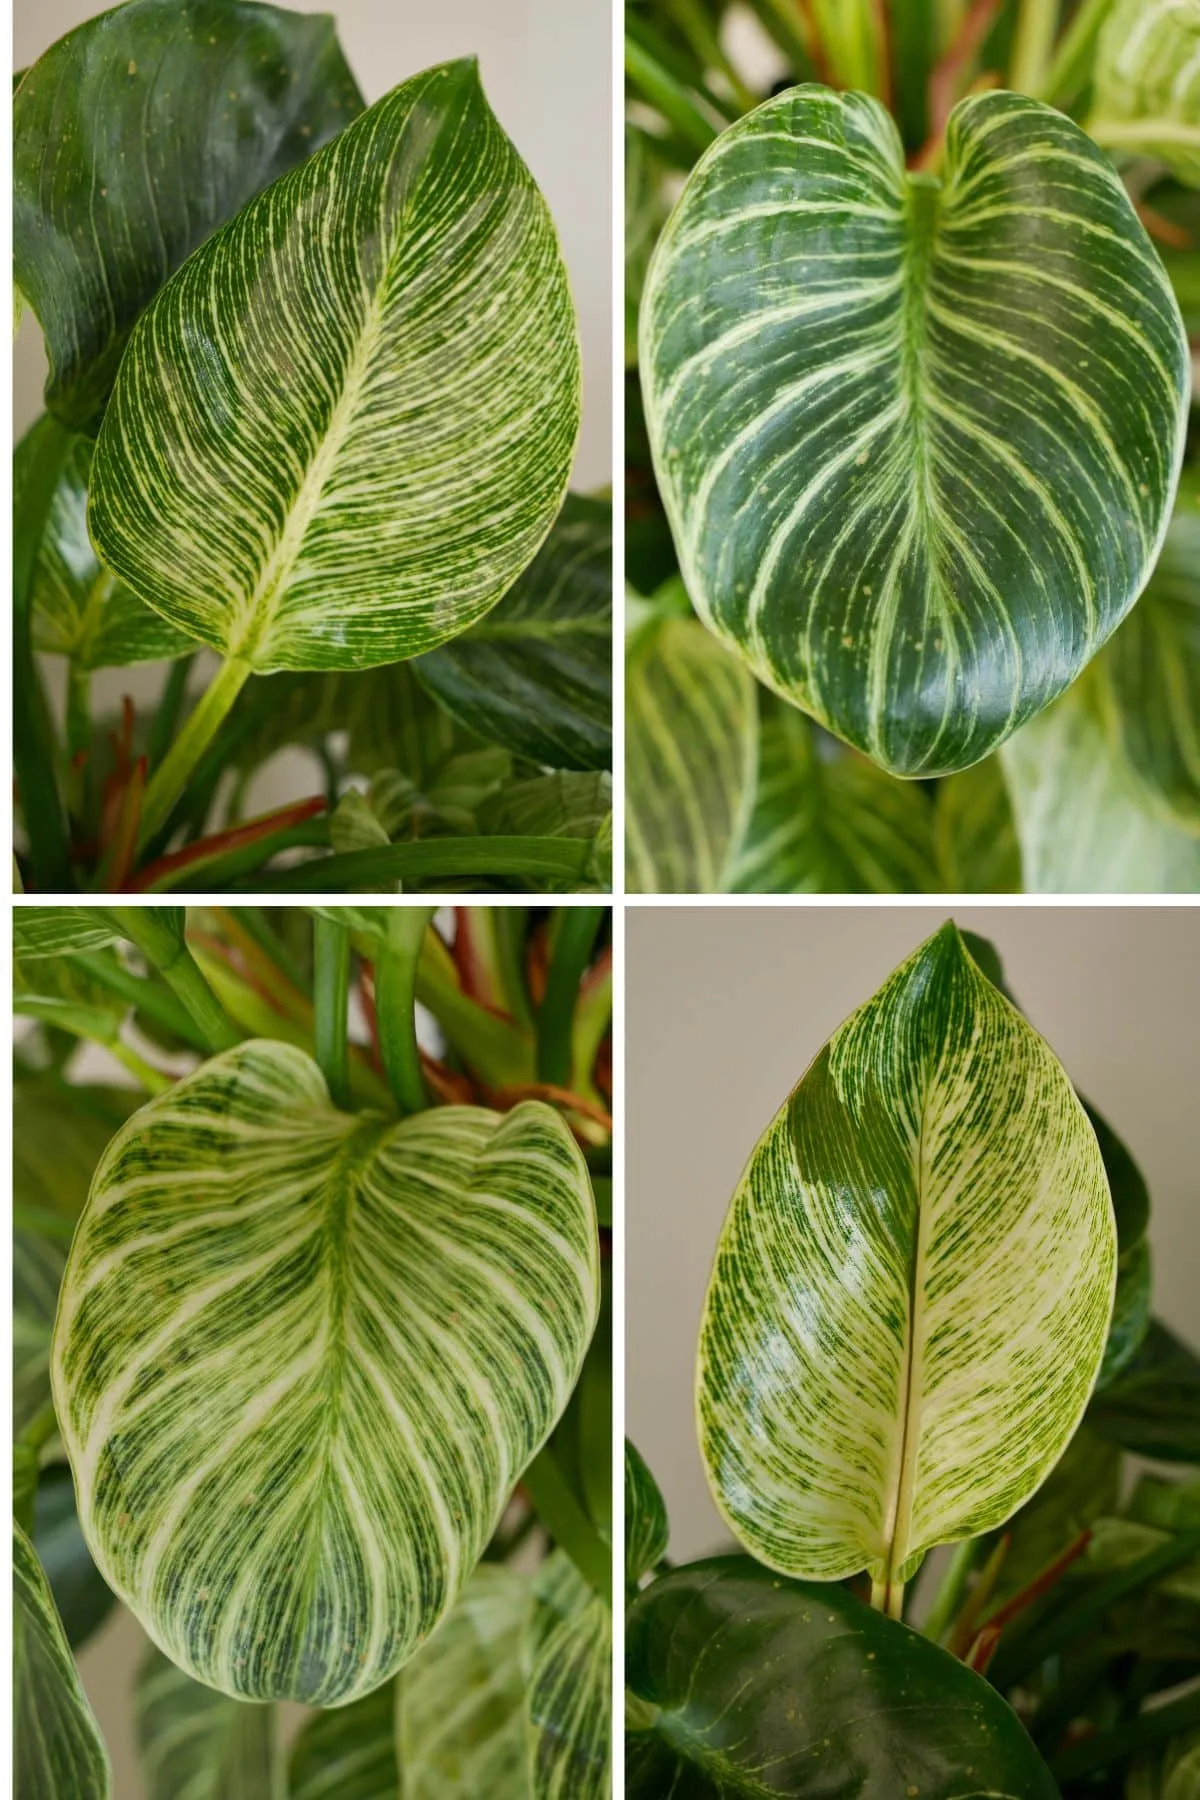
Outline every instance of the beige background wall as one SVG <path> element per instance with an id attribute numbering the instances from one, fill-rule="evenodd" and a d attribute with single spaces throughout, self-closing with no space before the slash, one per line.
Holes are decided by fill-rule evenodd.
<path id="1" fill-rule="evenodd" d="M 947 915 L 946 908 L 883 907 L 630 908 L 627 918 L 627 1234 L 626 1429 L 660 1480 L 671 1516 L 671 1556 L 687 1560 L 729 1541 L 708 1494 L 695 1440 L 692 1411 L 693 1362 L 699 1315 L 717 1237 L 733 1188 L 758 1137 L 828 1036 Z M 1034 1023 L 1055 1048 L 1074 1080 L 1123 1136 L 1150 1184 L 1157 1312 L 1171 1327 L 1200 1345 L 1200 1110 L 1196 1100 L 1200 1048 L 1200 909 L 955 907 L 956 920 L 993 938 L 1004 960 L 1009 983 Z"/>

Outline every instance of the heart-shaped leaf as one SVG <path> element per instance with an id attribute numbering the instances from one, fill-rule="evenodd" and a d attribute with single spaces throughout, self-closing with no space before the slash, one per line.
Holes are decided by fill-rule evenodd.
<path id="1" fill-rule="evenodd" d="M 338 45 L 333 20 L 239 0 L 130 0 L 69 32 L 24 73 L 14 97 L 14 254 L 17 285 L 41 322 L 51 366 L 46 402 L 60 419 L 78 428 L 93 426 L 103 410 L 132 324 L 142 310 L 187 255 L 277 176 L 301 162 L 359 113 L 363 103 Z"/>
<path id="2" fill-rule="evenodd" d="M 1100 1366 L 1113 1302 L 1117 1237 L 1097 1138 L 1053 1051 L 979 971 L 953 925 L 946 926 L 911 956 L 831 1038 L 758 1143 L 737 1189 L 721 1235 L 701 1328 L 697 1393 L 702 1446 L 715 1499 L 735 1534 L 762 1562 L 790 1574 L 832 1581 L 867 1569 L 890 1603 L 931 1546 L 979 1534 L 1007 1518 L 1046 1479 L 1078 1423 Z"/>
<path id="3" fill-rule="evenodd" d="M 232 1699 L 192 1679 L 158 1651 L 152 1648 L 139 1669 L 134 1696 L 138 1742 L 148 1800 L 257 1800 L 277 1800 L 281 1770 L 277 1744 L 276 1709 Z"/>
<path id="4" fill-rule="evenodd" d="M 727 130 L 700 159 L 656 248 L 641 312 L 641 365 L 650 438 L 685 582 L 701 616 L 773 688 L 895 774 L 944 774 L 973 764 L 1064 690 L 1119 623 L 1143 587 L 1167 525 L 1182 454 L 1188 390 L 1188 349 L 1173 291 L 1123 187 L 1101 152 L 1071 120 L 1027 97 L 994 91 L 963 100 L 947 125 L 943 179 L 907 173 L 900 138 L 885 108 L 864 95 L 803 86 L 772 99 Z"/>
<path id="5" fill-rule="evenodd" d="M 627 1589 L 635 1590 L 644 1576 L 656 1566 L 667 1553 L 669 1529 L 665 1503 L 651 1472 L 633 1444 L 626 1440 L 624 1465 L 625 1573 Z"/>
<path id="6" fill-rule="evenodd" d="M 108 1146 L 72 1247 L 54 1335 L 54 1390 L 61 1432 L 75 1473 L 82 1525 L 102 1573 L 179 1667 L 234 1697 L 346 1702 L 382 1683 L 412 1655 L 450 1605 L 475 1564 L 517 1479 L 561 1413 L 582 1361 L 598 1308 L 598 1241 L 587 1171 L 570 1131 L 550 1108 L 528 1101 L 507 1114 L 449 1106 L 401 1121 L 336 1112 L 315 1063 L 293 1046 L 254 1040 L 210 1061 L 136 1115 Z"/>
<path id="7" fill-rule="evenodd" d="M 159 294 L 132 333 L 94 455 L 88 526 L 105 562 L 178 628 L 254 670 L 360 668 L 416 656 L 464 630 L 491 608 L 530 561 L 559 510 L 579 421 L 579 351 L 566 275 L 545 201 L 488 107 L 472 59 L 441 65 L 400 85 L 294 173 L 284 176 L 199 249 Z"/>
<path id="8" fill-rule="evenodd" d="M 1097 141 L 1118 155 L 1153 158 L 1167 165 L 1180 179 L 1200 188 L 1200 4 L 1195 0 L 1119 0 L 1106 19 L 1098 41 L 1094 78 L 1094 98 L 1087 128 Z"/>
<path id="9" fill-rule="evenodd" d="M 180 657 L 195 649 L 195 644 L 158 615 L 101 565 L 87 533 L 86 510 L 92 447 L 89 439 L 78 435 L 66 456 L 38 550 L 32 585 L 34 642 L 39 651 L 69 657 L 80 669 L 91 669 Z M 14 488 L 19 494 L 27 461 L 36 454 L 39 435 L 52 424 L 45 416 L 33 426 L 14 451 Z"/>
<path id="10" fill-rule="evenodd" d="M 828 745 L 834 754 L 824 755 L 812 723 L 794 709 L 765 697 L 760 726 L 758 781 L 754 807 L 730 881 L 731 890 L 746 893 L 898 893 L 938 891 L 940 885 L 934 856 L 933 809 L 918 785 L 901 782 L 865 759 Z"/>
<path id="11" fill-rule="evenodd" d="M 694 620 L 668 617 L 645 624 L 634 639 L 628 655 L 625 690 L 626 878 L 629 892 L 711 893 L 723 891 L 753 805 L 758 733 L 755 683 L 743 665 L 716 645 Z"/>
<path id="12" fill-rule="evenodd" d="M 470 729 L 526 759 L 558 769 L 610 769 L 612 752 L 612 503 L 568 494 L 559 517 L 534 561 L 497 606 L 471 630 L 413 664 L 416 676 L 453 716 Z"/>
<path id="13" fill-rule="evenodd" d="M 44 1574 L 25 1532 L 13 1525 L 13 1680 L 15 1793 L 23 1800 L 108 1800 L 112 1790 L 108 1754 L 95 1719 L 88 1704 Z"/>
<path id="14" fill-rule="evenodd" d="M 612 1614 L 609 1606 L 594 1591 L 562 1550 L 554 1552 L 538 1572 L 528 1650 L 529 1686 L 526 1700 L 530 1755 L 530 1800 L 608 1800 L 610 1785 Z"/>
<path id="15" fill-rule="evenodd" d="M 657 1800 L 669 1793 L 695 1800 L 896 1800 L 905 1795 L 943 1800 L 1058 1800 L 1058 1789 L 1017 1719 L 994 1689 L 956 1659 L 906 1626 L 882 1616 L 840 1587 L 787 1582 L 743 1557 L 698 1562 L 662 1577 L 637 1598 L 626 1617 L 626 1672 L 642 1725 L 627 1732 L 627 1794 L 630 1800 Z"/>
<path id="16" fill-rule="evenodd" d="M 288 1765 L 288 1800 L 368 1800 L 402 1800 L 396 1742 L 396 1684 L 386 1683 L 351 1705 L 313 1714 L 296 1739 Z"/>

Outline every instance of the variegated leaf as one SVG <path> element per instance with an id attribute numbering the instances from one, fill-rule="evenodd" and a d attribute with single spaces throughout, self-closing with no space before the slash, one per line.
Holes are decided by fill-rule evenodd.
<path id="1" fill-rule="evenodd" d="M 405 1800 L 531 1800 L 527 1772 L 524 1715 L 526 1688 L 522 1659 L 533 1603 L 531 1579 L 501 1565 L 481 1564 L 456 1604 L 421 1654 L 405 1669 L 398 1687 L 397 1730 Z"/>
<path id="2" fill-rule="evenodd" d="M 755 683 L 743 665 L 720 648 L 693 619 L 668 617 L 645 624 L 634 638 L 628 655 L 625 692 L 626 882 L 631 893 L 707 893 L 723 891 L 753 806 L 758 734 Z"/>
<path id="3" fill-rule="evenodd" d="M 66 34 L 24 73 L 14 97 L 14 255 L 18 285 L 42 326 L 51 367 L 46 403 L 67 425 L 92 429 L 101 414 L 133 322 L 183 258 L 271 181 L 309 156 L 361 110 L 362 101 L 341 51 L 332 19 L 240 0 L 126 0 Z"/>
<path id="4" fill-rule="evenodd" d="M 1092 137 L 1118 156 L 1151 157 L 1167 165 L 1181 180 L 1200 187 L 1200 0 L 1117 0 L 1100 33 L 1095 66 L 1093 108 L 1086 124 Z"/>
<path id="5" fill-rule="evenodd" d="M 304 1726 L 293 1747 L 288 1768 L 288 1800 L 401 1800 L 396 1738 L 396 1684 L 389 1681 L 351 1705 L 316 1713 Z"/>
<path id="6" fill-rule="evenodd" d="M 608 769 L 612 759 L 612 508 L 609 502 L 568 493 L 559 517 L 537 556 L 502 601 L 471 630 L 413 664 L 413 674 L 467 728 L 529 760 L 556 769 Z"/>
<path id="7" fill-rule="evenodd" d="M 528 1653 L 529 1685 L 527 1700 L 528 1737 L 531 1763 L 530 1800 L 606 1800 L 611 1791 L 610 1746 L 612 1619 L 610 1607 L 591 1589 L 564 1551 L 555 1551 L 538 1572 Z"/>
<path id="8" fill-rule="evenodd" d="M 733 891 L 747 893 L 900 893 L 937 891 L 940 887 L 934 852 L 934 812 L 927 796 L 914 783 L 906 783 L 829 741 L 819 745 L 815 726 L 795 709 L 762 695 L 758 776 L 755 804 L 729 884 Z"/>
<path id="9" fill-rule="evenodd" d="M 977 968 L 953 924 L 946 926 L 912 955 L 832 1037 L 756 1145 L 723 1227 L 702 1321 L 697 1387 L 701 1443 L 715 1499 L 734 1533 L 762 1562 L 790 1574 L 832 1581 L 866 1569 L 891 1603 L 931 1546 L 981 1533 L 1006 1519 L 1046 1478 L 1078 1423 L 1099 1369 L 1113 1303 L 1117 1237 L 1101 1153 L 1086 1115 L 1053 1052 Z"/>
<path id="10" fill-rule="evenodd" d="M 147 1800 L 280 1800 L 282 1768 L 279 1752 L 276 1709 L 231 1698 L 192 1679 L 153 1647 L 139 1668 L 134 1697 L 138 1744 Z"/>
<path id="11" fill-rule="evenodd" d="M 144 603 L 101 565 L 89 538 L 86 521 L 87 490 L 92 452 L 91 441 L 78 435 L 64 463 L 40 544 L 32 582 L 33 628 L 36 649 L 68 657 L 82 670 L 182 657 L 197 646 Z M 36 452 L 38 434 L 50 423 L 45 417 L 34 425 L 14 452 L 14 487 L 19 493 L 27 459 Z"/>
<path id="12" fill-rule="evenodd" d="M 171 623 L 252 670 L 361 668 L 413 657 L 456 635 L 489 610 L 529 562 L 559 511 L 579 422 L 579 357 L 572 303 L 554 229 L 541 194 L 486 103 L 473 59 L 441 65 L 400 85 L 294 173 L 285 175 L 191 256 L 146 311 L 131 335 L 93 458 L 88 526 L 105 562 Z"/>
<path id="13" fill-rule="evenodd" d="M 99 1728 L 88 1704 L 45 1577 L 29 1539 L 19 1526 L 13 1525 L 13 1562 L 14 1793 L 22 1800 L 109 1800 L 112 1791 L 109 1759 Z"/>
<path id="14" fill-rule="evenodd" d="M 338 1704 L 370 1692 L 410 1658 L 451 1604 L 481 1553 L 515 1482 L 560 1415 L 580 1367 L 598 1310 L 598 1238 L 586 1165 L 567 1127 L 550 1108 L 528 1101 L 507 1114 L 448 1106 L 401 1121 L 335 1111 L 317 1066 L 298 1048 L 253 1040 L 211 1060 L 141 1111 L 114 1139 L 99 1167 L 71 1251 L 55 1328 L 53 1384 L 61 1431 L 76 1476 L 81 1522 L 100 1569 L 173 1662 L 231 1696 Z"/>
<path id="15" fill-rule="evenodd" d="M 635 1590 L 644 1575 L 655 1567 L 666 1555 L 669 1536 L 667 1513 L 661 1493 L 650 1470 L 633 1444 L 626 1439 L 624 1466 L 625 1574 L 627 1589 Z"/>
<path id="16" fill-rule="evenodd" d="M 1104 672 L 1094 668 L 1047 712 L 1025 726 L 1001 751 L 1020 844 L 1026 893 L 1192 893 L 1200 891 L 1200 835 L 1173 824 L 1150 803 L 1145 787 L 1107 730 L 1100 688 Z"/>
<path id="17" fill-rule="evenodd" d="M 101 907 L 18 905 L 13 908 L 13 952 L 17 958 L 33 958 L 91 952 L 109 947 L 128 938 L 128 931 L 116 913 L 120 910 Z M 147 918 L 157 920 L 182 944 L 186 915 L 184 907 L 155 907 L 144 909 Z"/>
<path id="18" fill-rule="evenodd" d="M 1000 756 L 996 754 L 966 770 L 940 782 L 936 791 L 934 833 L 941 891 L 956 894 L 1021 893 L 1023 882 L 1021 856 L 1010 799 Z"/>
<path id="19" fill-rule="evenodd" d="M 946 774 L 975 763 L 1067 687 L 1131 607 L 1151 570 L 1168 520 L 1183 448 L 1189 386 L 1187 343 L 1170 281 L 1105 156 L 1069 118 L 1019 94 L 987 92 L 962 101 L 948 123 L 942 179 L 907 172 L 898 132 L 882 106 L 865 95 L 801 86 L 770 100 L 723 133 L 698 162 L 655 251 L 641 312 L 641 367 L 654 460 L 688 591 L 703 619 L 771 687 L 896 774 Z"/>

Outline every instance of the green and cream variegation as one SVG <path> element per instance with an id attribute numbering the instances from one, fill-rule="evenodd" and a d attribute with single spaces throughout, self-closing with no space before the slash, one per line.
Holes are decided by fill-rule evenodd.
<path id="1" fill-rule="evenodd" d="M 277 1709 L 236 1700 L 192 1679 L 153 1647 L 138 1670 L 134 1699 L 138 1744 L 147 1800 L 279 1800 L 282 1766 L 278 1744 Z"/>
<path id="2" fill-rule="evenodd" d="M 390 1681 L 351 1705 L 315 1713 L 302 1729 L 293 1746 L 288 1766 L 287 1800 L 402 1800 L 396 1746 L 396 1686 Z"/>
<path id="3" fill-rule="evenodd" d="M 14 1793 L 21 1800 L 109 1800 L 112 1790 L 108 1753 L 87 1700 L 44 1573 L 25 1531 L 13 1524 L 13 1671 Z"/>
<path id="4" fill-rule="evenodd" d="M 61 1433 L 76 1477 L 81 1525 L 100 1570 L 169 1657 L 193 1676 L 235 1697 L 346 1703 L 386 1681 L 422 1644 L 469 1577 L 521 1472 L 548 1435 L 576 1380 L 598 1311 L 598 1243 L 590 1182 L 578 1147 L 559 1115 L 534 1101 L 501 1116 L 481 1108 L 444 1107 L 401 1121 L 335 1111 L 317 1066 L 298 1048 L 253 1040 L 211 1060 L 145 1108 L 115 1136 L 97 1170 L 64 1276 L 54 1340 L 53 1386 Z"/>
<path id="5" fill-rule="evenodd" d="M 873 98 L 803 85 L 770 100 L 723 133 L 699 160 L 655 251 L 641 310 L 640 365 L 654 462 L 687 589 L 703 619 L 765 683 L 895 774 L 951 773 L 979 760 L 1068 686 L 1133 605 L 1153 565 L 1168 520 L 1182 456 L 1189 384 L 1187 341 L 1165 271 L 1108 160 L 1070 119 L 1027 97 L 994 91 L 963 100 L 948 121 L 942 177 L 908 173 L 895 123 Z"/>
<path id="6" fill-rule="evenodd" d="M 93 458 L 88 526 L 104 561 L 168 621 L 251 670 L 365 668 L 418 655 L 464 630 L 496 602 L 533 557 L 562 503 L 578 427 L 580 370 L 574 314 L 554 227 L 538 189 L 486 103 L 473 59 L 443 64 L 403 83 L 296 170 L 280 178 L 189 258 L 142 315 L 129 340 Z"/>
<path id="7" fill-rule="evenodd" d="M 632 643 L 627 660 L 625 700 L 626 881 L 634 893 L 723 892 L 753 805 L 758 736 L 756 690 L 748 670 L 716 644 L 693 619 L 667 617 L 644 624 Z"/>
<path id="8" fill-rule="evenodd" d="M 698 1428 L 713 1495 L 736 1537 L 761 1561 L 788 1574 L 833 1581 L 866 1569 L 891 1606 L 930 1546 L 982 1533 L 1008 1517 L 1049 1474 L 1079 1421 L 1100 1366 L 1113 1303 L 1117 1244 L 1112 1205 L 1097 1139 L 1065 1073 L 1048 1046 L 977 968 L 952 924 L 924 945 L 833 1035 L 757 1144 L 730 1206 L 704 1308 L 697 1373 Z"/>
<path id="9" fill-rule="evenodd" d="M 626 1439 L 624 1461 L 625 1574 L 627 1591 L 635 1591 L 642 1580 L 666 1555 L 669 1538 L 669 1523 L 662 1495 L 649 1468 L 633 1444 Z"/>
<path id="10" fill-rule="evenodd" d="M 527 1727 L 530 1764 L 530 1800 L 607 1800 L 611 1790 L 610 1747 L 612 1616 L 610 1605 L 596 1594 L 563 1550 L 556 1550 L 540 1568 L 535 1585 L 535 1603 L 528 1649 Z"/>
<path id="11" fill-rule="evenodd" d="M 1191 186 L 1200 186 L 1200 0 L 1118 0 L 1100 33 L 1094 76 L 1094 102 L 1086 124 L 1091 136 L 1117 156 L 1156 158 Z"/>

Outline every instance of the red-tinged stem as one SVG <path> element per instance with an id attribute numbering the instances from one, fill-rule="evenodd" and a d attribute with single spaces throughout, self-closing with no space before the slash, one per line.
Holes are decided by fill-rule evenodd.
<path id="1" fill-rule="evenodd" d="M 551 1083 L 535 1082 L 490 1091 L 488 1098 L 501 1111 L 509 1110 L 523 1100 L 536 1099 L 558 1104 L 600 1124 L 610 1133 L 613 1128 L 612 1116 L 602 1106 L 567 1089 Z"/>
<path id="2" fill-rule="evenodd" d="M 372 1063 L 378 1074 L 383 1075 L 383 1065 L 377 1014 L 374 997 L 374 971 L 372 966 L 364 963 L 360 967 L 358 979 L 359 994 L 370 1037 Z"/>
<path id="3" fill-rule="evenodd" d="M 157 884 L 191 867 L 209 862 L 219 857 L 257 842 L 289 827 L 300 824 L 325 812 L 328 803 L 324 796 L 314 796 L 193 842 L 182 849 L 159 858 L 138 871 L 130 885 L 130 891 L 149 891 Z"/>
<path id="4" fill-rule="evenodd" d="M 928 85 L 928 111 L 930 130 L 926 143 L 911 161 L 916 169 L 927 169 L 937 158 L 949 116 L 958 98 L 964 72 L 978 52 L 1001 8 L 1003 0 L 973 0 L 955 39 L 931 70 Z"/>
<path id="5" fill-rule="evenodd" d="M 102 865 L 99 881 L 100 891 L 124 892 L 131 872 L 141 817 L 147 777 L 147 759 L 143 756 L 137 760 L 125 789 L 107 857 Z"/>
<path id="6" fill-rule="evenodd" d="M 1026 1587 L 1011 1598 L 985 1621 L 984 1630 L 996 1629 L 997 1633 L 1056 1584 L 1061 1575 L 1085 1552 L 1091 1540 L 1092 1533 L 1090 1528 L 1083 1531 L 1062 1554 L 1049 1565 Z"/>
<path id="7" fill-rule="evenodd" d="M 976 1637 L 965 1659 L 967 1666 L 981 1675 L 985 1673 L 999 1643 L 1001 1633 L 1000 1626 L 990 1623 L 983 1627 Z"/>

